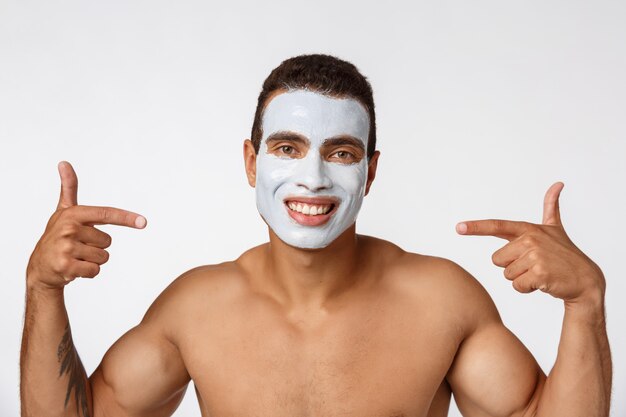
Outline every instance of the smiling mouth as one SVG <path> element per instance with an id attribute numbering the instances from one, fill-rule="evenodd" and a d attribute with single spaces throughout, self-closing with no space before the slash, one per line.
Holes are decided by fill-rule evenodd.
<path id="1" fill-rule="evenodd" d="M 314 216 L 325 215 L 332 211 L 336 206 L 334 203 L 328 204 L 316 204 L 306 203 L 298 201 L 286 201 L 285 203 L 290 210 L 299 213 L 309 216 Z"/>
<path id="2" fill-rule="evenodd" d="M 284 203 L 287 211 L 289 215 L 294 221 L 303 226 L 313 227 L 325 225 L 337 211 L 339 204 L 339 200 L 332 198 L 307 198 L 294 196 L 290 198 L 285 198 Z"/>

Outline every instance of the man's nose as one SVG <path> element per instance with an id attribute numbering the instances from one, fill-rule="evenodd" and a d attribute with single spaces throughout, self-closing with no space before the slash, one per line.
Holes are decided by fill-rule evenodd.
<path id="1" fill-rule="evenodd" d="M 301 165 L 297 177 L 295 178 L 297 185 L 302 186 L 312 191 L 317 191 L 331 188 L 333 184 L 327 173 L 325 163 L 319 153 L 310 151 L 301 161 Z"/>

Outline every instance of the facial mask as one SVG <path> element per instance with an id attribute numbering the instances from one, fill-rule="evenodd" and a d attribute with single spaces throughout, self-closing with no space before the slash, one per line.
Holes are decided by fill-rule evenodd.
<path id="1" fill-rule="evenodd" d="M 291 90 L 274 97 L 265 108 L 262 124 L 263 133 L 256 161 L 256 204 L 261 215 L 280 239 L 291 246 L 310 249 L 326 247 L 355 222 L 363 200 L 367 178 L 367 158 L 364 153 L 360 161 L 350 164 L 327 158 L 320 153 L 326 139 L 348 136 L 358 139 L 366 151 L 369 132 L 369 114 L 357 100 L 349 98 L 334 98 L 306 90 Z M 267 138 L 279 132 L 300 135 L 310 143 L 305 156 L 293 157 L 283 154 L 268 153 Z"/>

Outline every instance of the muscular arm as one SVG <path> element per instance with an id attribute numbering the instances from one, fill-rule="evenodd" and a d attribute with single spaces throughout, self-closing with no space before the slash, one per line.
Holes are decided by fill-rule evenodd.
<path id="1" fill-rule="evenodd" d="M 140 324 L 123 335 L 106 353 L 101 363 L 90 377 L 93 394 L 94 417 L 122 416 L 137 417 L 147 416 L 156 417 L 172 415 L 182 400 L 190 379 L 177 347 L 170 341 L 167 326 L 173 319 L 167 305 L 173 303 L 171 291 L 166 290 L 155 302 L 148 311 Z"/>
<path id="2" fill-rule="evenodd" d="M 541 392 L 536 414 L 537 417 L 581 416 L 598 417 L 609 415 L 612 374 L 612 364 L 604 317 L 604 306 L 600 301 L 596 307 L 583 310 L 576 306 L 566 305 L 557 359 Z"/>
<path id="3" fill-rule="evenodd" d="M 58 166 L 61 179 L 61 190 L 59 202 L 29 260 L 26 281 L 26 310 L 20 362 L 20 393 L 22 416 L 70 416 L 74 417 L 137 416 L 163 416 L 171 414 L 181 399 L 189 379 L 179 354 L 168 338 L 167 329 L 172 327 L 172 317 L 176 320 L 176 291 L 170 286 L 154 303 L 139 326 L 127 333 L 113 346 L 91 378 L 87 377 L 72 339 L 68 316 L 64 302 L 64 287 L 78 277 L 95 278 L 109 256 L 105 249 L 111 245 L 111 237 L 93 225 L 108 224 L 138 228 L 144 228 L 147 220 L 138 214 L 111 207 L 80 206 L 77 201 L 78 179 L 71 165 L 63 161 Z"/>
<path id="4" fill-rule="evenodd" d="M 546 381 L 539 381 L 523 415 L 537 417 L 609 417 L 612 376 L 612 367 L 604 314 L 604 299 L 606 284 L 602 270 L 573 243 L 565 231 L 560 214 L 559 197 L 564 185 L 558 181 L 547 190 L 544 200 L 543 220 L 541 224 L 492 219 L 459 223 L 457 230 L 462 234 L 496 237 L 510 241 L 492 255 L 492 260 L 496 265 L 504 268 L 504 277 L 511 281 L 514 289 L 522 293 L 528 293 L 538 289 L 564 302 L 565 313 L 556 363 Z M 459 361 L 457 375 L 472 367 L 472 361 L 485 353 L 482 349 L 489 350 L 489 333 L 482 324 L 469 338 L 468 347 L 463 352 L 465 359 Z M 493 400 L 487 396 L 489 389 L 482 388 L 464 398 L 467 403 L 475 402 L 482 408 L 502 405 L 506 408 L 514 402 L 507 398 Z M 515 358 L 504 352 L 493 351 L 496 363 L 506 369 Z M 507 383 L 506 378 L 494 378 L 492 385 Z M 461 392 L 466 389 L 468 382 L 459 377 Z M 495 366 L 485 368 L 485 372 L 499 373 Z M 500 335 L 497 340 L 505 340 L 505 335 Z"/>
<path id="5" fill-rule="evenodd" d="M 177 349 L 167 338 L 166 327 L 168 319 L 167 305 L 173 303 L 171 291 L 165 291 L 150 308 L 141 323 L 121 337 L 108 351 L 94 373 L 88 379 L 73 342 L 62 291 L 52 291 L 30 288 L 27 293 L 27 303 L 21 362 L 22 416 L 69 416 L 84 417 L 133 416 L 170 416 L 180 403 L 190 379 Z"/>
<path id="6" fill-rule="evenodd" d="M 532 416 L 538 400 L 537 392 L 544 383 L 545 375 L 531 354 L 521 342 L 503 325 L 493 301 L 481 285 L 469 274 L 457 266 L 449 272 L 456 275 L 455 281 L 464 300 L 458 300 L 465 312 L 464 319 L 465 335 L 447 377 L 458 407 L 462 414 L 467 417 L 523 417 Z"/>
<path id="7" fill-rule="evenodd" d="M 64 415 L 85 417 L 93 416 L 91 404 L 91 388 L 73 343 L 67 314 L 64 303 L 62 290 L 42 290 L 27 285 L 26 310 L 21 352 L 21 415 L 25 417 L 45 415 L 50 416 L 59 416 Z"/>
<path id="8" fill-rule="evenodd" d="M 601 308 L 582 311 L 572 306 L 566 308 L 558 354 L 555 364 L 547 379 L 532 356 L 519 340 L 503 326 L 489 296 L 470 275 L 462 271 L 465 276 L 467 297 L 472 299 L 468 312 L 473 322 L 468 334 L 461 345 L 447 379 L 450 384 L 460 411 L 467 417 L 539 417 L 608 416 L 611 373 L 610 353 Z"/>

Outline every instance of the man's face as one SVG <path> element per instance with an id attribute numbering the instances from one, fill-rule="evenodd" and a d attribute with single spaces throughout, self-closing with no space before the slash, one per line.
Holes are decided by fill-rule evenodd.
<path id="1" fill-rule="evenodd" d="M 263 115 L 262 128 L 263 133 L 256 162 L 256 199 L 259 212 L 277 236 L 286 243 L 292 246 L 311 249 L 325 247 L 355 222 L 366 188 L 368 169 L 366 154 L 369 126 L 368 112 L 358 101 L 350 98 L 334 98 L 306 90 L 295 90 L 278 94 L 267 104 Z"/>

